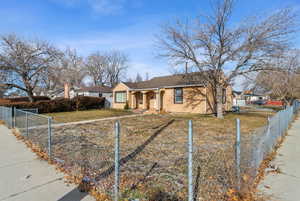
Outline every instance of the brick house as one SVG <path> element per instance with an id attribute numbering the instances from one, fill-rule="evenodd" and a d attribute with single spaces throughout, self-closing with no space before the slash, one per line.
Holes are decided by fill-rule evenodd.
<path id="1" fill-rule="evenodd" d="M 113 90 L 113 103 L 112 107 L 116 109 L 123 109 L 127 102 L 130 109 L 153 110 L 160 112 L 160 111 L 176 113 L 193 113 L 208 114 L 212 113 L 212 95 L 211 91 L 207 86 L 205 82 L 198 73 L 189 74 L 180 74 L 160 77 L 156 77 L 150 80 L 135 83 L 129 82 L 122 82 L 115 86 Z M 229 86 L 223 89 L 223 98 L 224 110 L 230 110 L 232 106 L 232 88 Z"/>

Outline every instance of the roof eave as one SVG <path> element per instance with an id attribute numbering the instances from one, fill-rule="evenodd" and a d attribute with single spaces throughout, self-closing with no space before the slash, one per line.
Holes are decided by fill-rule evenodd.
<path id="1" fill-rule="evenodd" d="M 166 86 L 162 87 L 165 88 L 173 88 L 188 87 L 197 87 L 197 86 L 201 87 L 205 87 L 205 85 L 203 84 L 187 84 L 185 85 L 180 85 Z"/>
<path id="2" fill-rule="evenodd" d="M 130 91 L 135 91 L 150 90 L 157 90 L 163 88 L 173 88 L 188 87 L 194 87 L 198 86 L 201 87 L 205 87 L 205 84 L 191 84 L 187 85 L 177 85 L 165 86 L 154 88 L 144 88 L 130 89 Z"/>

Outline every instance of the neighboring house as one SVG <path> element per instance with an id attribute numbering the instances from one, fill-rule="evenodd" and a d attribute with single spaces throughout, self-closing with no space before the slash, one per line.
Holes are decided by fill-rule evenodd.
<path id="1" fill-rule="evenodd" d="M 248 91 L 244 91 L 243 94 L 243 95 L 245 99 L 248 104 L 255 101 L 262 100 L 268 100 L 269 98 L 269 96 L 267 95 L 257 94 L 251 91 L 247 90 Z"/>
<path id="2" fill-rule="evenodd" d="M 84 96 L 101 97 L 105 97 L 105 108 L 110 108 L 112 104 L 112 100 L 113 95 L 112 94 L 112 90 L 110 87 L 104 86 L 94 86 L 92 87 L 85 87 L 75 90 L 76 95 L 79 96 Z"/>
<path id="3" fill-rule="evenodd" d="M 47 94 L 46 94 L 43 92 L 38 95 L 46 95 L 53 99 L 58 98 L 62 98 L 60 97 L 67 98 L 73 98 L 77 96 L 83 96 L 100 97 L 104 97 L 105 99 L 105 108 L 110 108 L 112 104 L 112 97 L 113 97 L 111 88 L 106 86 L 102 86 L 84 87 L 80 88 L 74 87 L 70 87 L 67 83 L 66 85 L 65 83 L 64 88 L 48 91 L 47 90 Z"/>
<path id="4" fill-rule="evenodd" d="M 65 91 L 68 91 L 69 93 L 69 98 L 72 98 L 76 96 L 76 90 L 80 88 L 70 87 L 66 85 L 65 84 L 64 88 L 51 89 L 52 90 L 42 89 L 37 87 L 34 92 L 34 96 L 47 96 L 51 98 L 52 99 L 64 97 L 66 97 Z"/>
<path id="5" fill-rule="evenodd" d="M 235 90 L 232 91 L 233 95 L 233 105 L 236 106 L 246 106 L 246 101 L 242 91 L 233 91 Z"/>
<path id="6" fill-rule="evenodd" d="M 113 90 L 113 108 L 119 109 L 123 109 L 127 102 L 130 109 L 152 110 L 170 112 L 179 112 L 196 113 L 207 114 L 212 113 L 212 94 L 210 89 L 206 87 L 206 83 L 199 73 L 192 73 L 188 74 L 183 74 L 159 77 L 156 77 L 150 80 L 135 83 L 129 82 L 123 82 L 118 84 Z M 232 90 L 230 86 L 223 90 L 223 102 L 225 110 L 230 110 L 232 106 Z"/>

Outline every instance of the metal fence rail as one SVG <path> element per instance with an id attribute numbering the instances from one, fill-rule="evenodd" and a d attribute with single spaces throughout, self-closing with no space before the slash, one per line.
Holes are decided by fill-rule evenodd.
<path id="1" fill-rule="evenodd" d="M 255 178 L 262 162 L 274 149 L 278 142 L 285 134 L 289 126 L 300 106 L 299 102 L 295 101 L 293 105 L 287 107 L 268 119 L 268 124 L 252 133 L 241 133 L 244 121 L 236 120 L 236 137 L 225 144 L 215 148 L 213 153 L 206 153 L 203 147 L 197 145 L 201 139 L 201 134 L 195 132 L 193 127 L 199 126 L 190 120 L 183 125 L 175 139 L 171 128 L 163 134 L 157 135 L 170 123 L 164 119 L 156 119 L 161 125 L 148 125 L 152 122 L 146 122 L 142 124 L 143 128 L 136 128 L 137 124 L 129 124 L 110 121 L 90 124 L 86 127 L 78 125 L 70 126 L 52 127 L 52 121 L 51 117 L 40 115 L 26 111 L 4 107 L 0 107 L 0 118 L 10 127 L 15 127 L 28 140 L 37 145 L 71 174 L 76 175 L 82 175 L 84 181 L 95 183 L 97 189 L 109 194 L 110 198 L 116 201 L 122 199 L 122 193 L 135 189 L 139 182 L 146 180 L 155 167 L 156 171 L 151 177 L 152 185 L 166 185 L 170 191 L 184 192 L 185 200 L 194 200 L 197 196 L 203 200 L 222 200 L 229 189 L 235 188 L 242 191 L 243 187 L 251 185 Z M 142 135 L 135 135 L 133 128 L 144 130 Z M 167 159 L 158 164 L 153 155 Z M 250 178 L 246 181 L 242 179 L 246 174 Z M 176 147 L 172 147 L 171 141 L 176 143 Z M 168 124 L 162 125 L 163 120 Z M 135 145 L 135 140 L 139 141 Z"/>

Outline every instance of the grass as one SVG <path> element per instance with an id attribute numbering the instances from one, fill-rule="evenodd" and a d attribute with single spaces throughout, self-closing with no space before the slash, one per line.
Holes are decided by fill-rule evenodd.
<path id="1" fill-rule="evenodd" d="M 131 111 L 112 109 L 100 109 L 96 110 L 91 110 L 79 111 L 69 112 L 49 113 L 44 115 L 51 116 L 55 122 L 62 123 L 72 122 L 88 120 L 105 118 L 110 117 L 114 117 L 118 116 L 129 115 L 133 113 Z"/>
<path id="2" fill-rule="evenodd" d="M 175 119 L 180 120 L 188 120 L 190 119 L 194 121 L 194 124 L 201 125 L 201 124 L 205 127 L 209 128 L 211 131 L 214 130 L 218 129 L 220 127 L 224 129 L 230 129 L 234 132 L 235 125 L 235 121 L 238 117 L 239 118 L 241 122 L 241 131 L 246 132 L 250 132 L 254 129 L 264 126 L 267 122 L 267 117 L 273 116 L 275 114 L 274 112 L 262 111 L 257 111 L 254 110 L 243 113 L 229 113 L 225 115 L 223 119 L 217 119 L 215 116 L 211 115 L 188 114 L 174 114 L 172 115 Z"/>
<path id="3" fill-rule="evenodd" d="M 284 109 L 283 106 L 277 106 L 273 105 L 275 106 L 269 105 L 264 105 L 260 107 L 262 108 L 271 109 L 277 112 Z"/>

